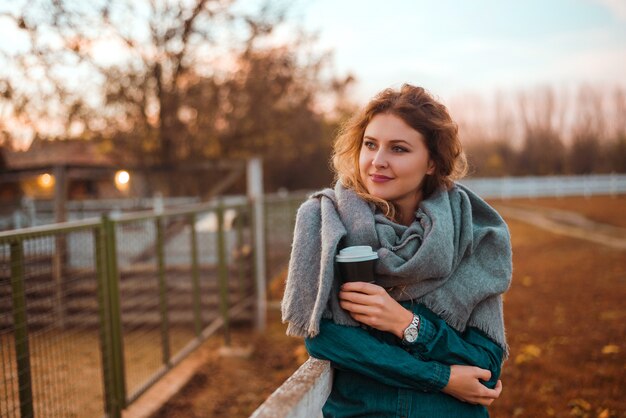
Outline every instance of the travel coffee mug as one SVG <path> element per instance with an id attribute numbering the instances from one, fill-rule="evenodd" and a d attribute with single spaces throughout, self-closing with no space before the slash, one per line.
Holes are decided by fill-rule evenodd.
<path id="1" fill-rule="evenodd" d="M 370 246 L 351 246 L 343 249 L 336 255 L 335 259 L 339 267 L 341 277 L 344 282 L 359 281 L 375 283 L 374 272 L 374 265 L 379 256 L 375 253 Z"/>

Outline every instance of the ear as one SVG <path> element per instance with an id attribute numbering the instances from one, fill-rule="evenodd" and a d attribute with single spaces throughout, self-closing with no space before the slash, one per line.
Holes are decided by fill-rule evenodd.
<path id="1" fill-rule="evenodd" d="M 429 159 L 428 163 L 428 167 L 426 173 L 428 175 L 432 175 L 434 172 L 436 167 L 434 161 L 431 159 Z"/>

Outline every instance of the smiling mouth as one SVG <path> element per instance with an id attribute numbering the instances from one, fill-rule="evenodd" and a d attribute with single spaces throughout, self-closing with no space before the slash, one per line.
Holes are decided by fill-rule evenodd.
<path id="1" fill-rule="evenodd" d="M 382 175 L 372 174 L 371 173 L 370 177 L 373 182 L 380 183 L 386 182 L 392 180 L 393 178 Z"/>

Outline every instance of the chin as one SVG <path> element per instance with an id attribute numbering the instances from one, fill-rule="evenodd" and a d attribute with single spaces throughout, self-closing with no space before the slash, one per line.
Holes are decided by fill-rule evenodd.
<path id="1" fill-rule="evenodd" d="M 386 200 L 384 201 L 391 202 L 394 198 L 395 196 L 388 193 L 381 192 L 380 190 L 376 190 L 375 188 L 369 188 L 368 191 L 369 194 L 379 199 Z"/>

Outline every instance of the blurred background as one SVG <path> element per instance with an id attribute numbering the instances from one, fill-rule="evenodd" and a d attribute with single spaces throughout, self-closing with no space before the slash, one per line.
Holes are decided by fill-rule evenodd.
<path id="1" fill-rule="evenodd" d="M 233 0 L 0 0 L 0 231 L 85 218 L 92 220 L 48 230 L 0 232 L 0 360 L 3 365 L 0 404 L 1 416 L 77 416 L 120 416 L 176 363 L 219 329 L 227 341 L 262 348 L 240 359 L 219 357 L 211 340 L 183 394 L 164 405 L 162 392 L 158 416 L 247 416 L 307 358 L 300 340 L 286 338 L 275 308 L 280 300 L 295 211 L 307 191 L 331 185 L 333 177 L 328 165 L 333 140 L 341 124 L 380 90 L 408 83 L 423 86 L 446 104 L 457 123 L 470 164 L 469 184 L 490 200 L 512 227 L 516 272 L 505 305 L 512 354 L 504 370 L 505 392 L 495 407 L 496 416 L 538 416 L 625 417 L 626 295 L 626 221 L 626 4 L 623 0 L 477 1 Z M 267 333 L 255 336 L 229 329 L 229 306 L 240 306 L 245 320 L 254 321 L 254 272 L 265 267 L 252 257 L 257 248 L 251 220 L 255 210 L 244 197 L 220 200 L 225 206 L 195 206 L 219 196 L 250 194 L 250 161 L 262 161 L 262 185 L 266 193 L 264 226 L 270 306 Z M 99 294 L 102 276 L 120 287 L 121 317 L 118 330 L 107 328 L 117 320 Z M 150 208 L 150 214 L 121 214 Z M 111 219 L 93 218 L 111 212 Z M 75 360 L 84 359 L 77 373 Z"/>
<path id="2" fill-rule="evenodd" d="M 328 159 L 335 130 L 344 119 L 381 89 L 408 83 L 424 86 L 449 106 L 460 130 L 475 176 L 508 176 L 624 172 L 626 168 L 626 5 L 620 0 L 568 0 L 515 2 L 399 1 L 371 4 L 351 0 L 285 1 L 235 0 L 223 1 L 50 1 L 1 0 L 0 5 L 0 169 L 15 173 L 60 164 L 117 169 L 72 178 L 69 187 L 70 199 L 131 196 L 201 196 L 211 189 L 215 173 L 207 175 L 208 161 L 262 156 L 267 191 L 319 188 L 331 182 Z M 37 172 L 35 176 L 4 176 L 0 188 L 0 201 L 5 206 L 24 197 L 49 198 L 54 190 L 54 172 Z"/>

